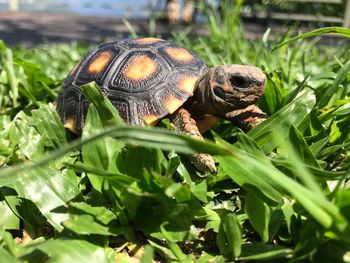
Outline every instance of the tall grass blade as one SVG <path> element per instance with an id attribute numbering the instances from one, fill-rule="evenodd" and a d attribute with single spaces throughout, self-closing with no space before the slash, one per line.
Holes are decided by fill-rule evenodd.
<path id="1" fill-rule="evenodd" d="M 262 148 L 265 153 L 268 153 L 278 146 L 279 141 L 278 143 L 275 139 L 275 132 L 285 137 L 287 136 L 290 128 L 293 125 L 297 127 L 304 119 L 310 112 L 316 103 L 316 99 L 314 94 L 309 90 L 304 90 L 297 98 L 282 108 L 272 116 L 265 121 L 257 127 L 248 132 L 248 135 Z"/>
<path id="2" fill-rule="evenodd" d="M 322 28 L 318 29 L 305 33 L 299 35 L 295 37 L 289 39 L 279 44 L 275 47 L 272 50 L 272 52 L 284 46 L 297 41 L 304 38 L 313 37 L 325 34 L 334 34 L 349 38 L 350 38 L 350 29 L 345 28 L 341 27 L 325 27 L 327 28 Z"/>
<path id="3" fill-rule="evenodd" d="M 336 77 L 336 78 L 330 88 L 326 89 L 326 91 L 322 96 L 318 103 L 319 106 L 326 106 L 331 100 L 332 95 L 336 93 L 337 89 L 338 89 L 340 84 L 347 78 L 348 74 L 350 71 L 350 59 L 339 71 Z"/>

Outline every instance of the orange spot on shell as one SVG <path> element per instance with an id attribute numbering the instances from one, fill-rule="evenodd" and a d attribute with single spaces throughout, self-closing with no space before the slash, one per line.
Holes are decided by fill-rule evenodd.
<path id="1" fill-rule="evenodd" d="M 157 122 L 159 119 L 159 117 L 155 115 L 150 114 L 150 115 L 143 116 L 143 119 L 144 123 L 148 124 L 149 125 L 154 126 Z"/>
<path id="2" fill-rule="evenodd" d="M 193 95 L 193 94 L 195 87 L 196 81 L 198 80 L 198 76 L 185 76 L 181 78 L 177 85 L 177 88 L 191 95 Z"/>
<path id="3" fill-rule="evenodd" d="M 155 43 L 165 41 L 162 39 L 156 38 L 152 38 L 150 37 L 148 38 L 144 38 L 136 39 L 135 42 L 139 44 L 153 44 Z"/>
<path id="4" fill-rule="evenodd" d="M 70 117 L 66 119 L 63 126 L 73 133 L 77 135 L 80 135 L 80 133 L 76 127 L 76 120 L 72 117 Z"/>
<path id="5" fill-rule="evenodd" d="M 174 95 L 170 95 L 164 99 L 164 104 L 169 113 L 171 114 L 177 110 L 184 102 L 185 101 L 181 100 L 175 96 Z"/>
<path id="6" fill-rule="evenodd" d="M 146 79 L 156 72 L 158 67 L 156 62 L 152 59 L 146 55 L 142 55 L 140 56 L 136 56 L 131 59 L 128 63 L 124 71 L 124 75 L 129 79 L 134 81 L 138 81 Z"/>
<path id="7" fill-rule="evenodd" d="M 102 73 L 105 69 L 108 63 L 110 62 L 111 58 L 111 53 L 107 51 L 105 51 L 100 53 L 95 57 L 93 59 L 90 63 L 88 67 L 88 72 L 92 74 L 97 74 Z"/>
<path id="8" fill-rule="evenodd" d="M 194 57 L 189 51 L 183 48 L 171 47 L 169 47 L 165 49 L 165 51 L 171 58 L 175 60 L 183 63 L 187 63 L 193 61 Z"/>

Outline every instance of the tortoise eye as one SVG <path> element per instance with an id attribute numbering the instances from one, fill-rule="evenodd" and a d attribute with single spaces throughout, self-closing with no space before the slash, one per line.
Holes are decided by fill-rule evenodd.
<path id="1" fill-rule="evenodd" d="M 219 97 L 223 99 L 226 97 L 226 93 L 223 88 L 219 87 L 220 86 L 215 86 L 214 89 L 214 94 Z"/>
<path id="2" fill-rule="evenodd" d="M 232 76 L 230 79 L 231 84 L 236 87 L 239 88 L 244 89 L 248 88 L 250 83 L 249 79 L 246 78 L 242 76 Z"/>

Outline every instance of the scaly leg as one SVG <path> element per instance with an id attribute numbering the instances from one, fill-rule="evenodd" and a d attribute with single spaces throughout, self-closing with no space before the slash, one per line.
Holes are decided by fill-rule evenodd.
<path id="1" fill-rule="evenodd" d="M 226 119 L 232 122 L 232 123 L 246 131 L 256 127 L 258 125 L 264 121 L 268 118 L 267 114 L 265 113 L 259 108 L 255 105 L 251 105 L 243 109 L 235 110 L 226 114 L 224 119 Z"/>
<path id="2" fill-rule="evenodd" d="M 186 109 L 181 108 L 175 112 L 170 116 L 170 120 L 175 128 L 179 133 L 183 133 L 188 135 L 195 139 L 204 140 L 196 125 L 196 121 L 192 118 L 190 114 Z M 215 163 L 212 156 L 208 154 L 199 153 L 195 154 L 189 156 L 192 162 L 199 171 L 204 172 L 216 172 L 216 168 Z"/>

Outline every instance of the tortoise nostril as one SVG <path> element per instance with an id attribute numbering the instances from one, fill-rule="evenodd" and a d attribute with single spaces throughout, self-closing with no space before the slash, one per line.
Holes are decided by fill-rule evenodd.
<path id="1" fill-rule="evenodd" d="M 249 80 L 246 78 L 242 76 L 232 76 L 230 79 L 231 84 L 236 87 L 241 88 L 247 88 L 249 85 Z"/>

